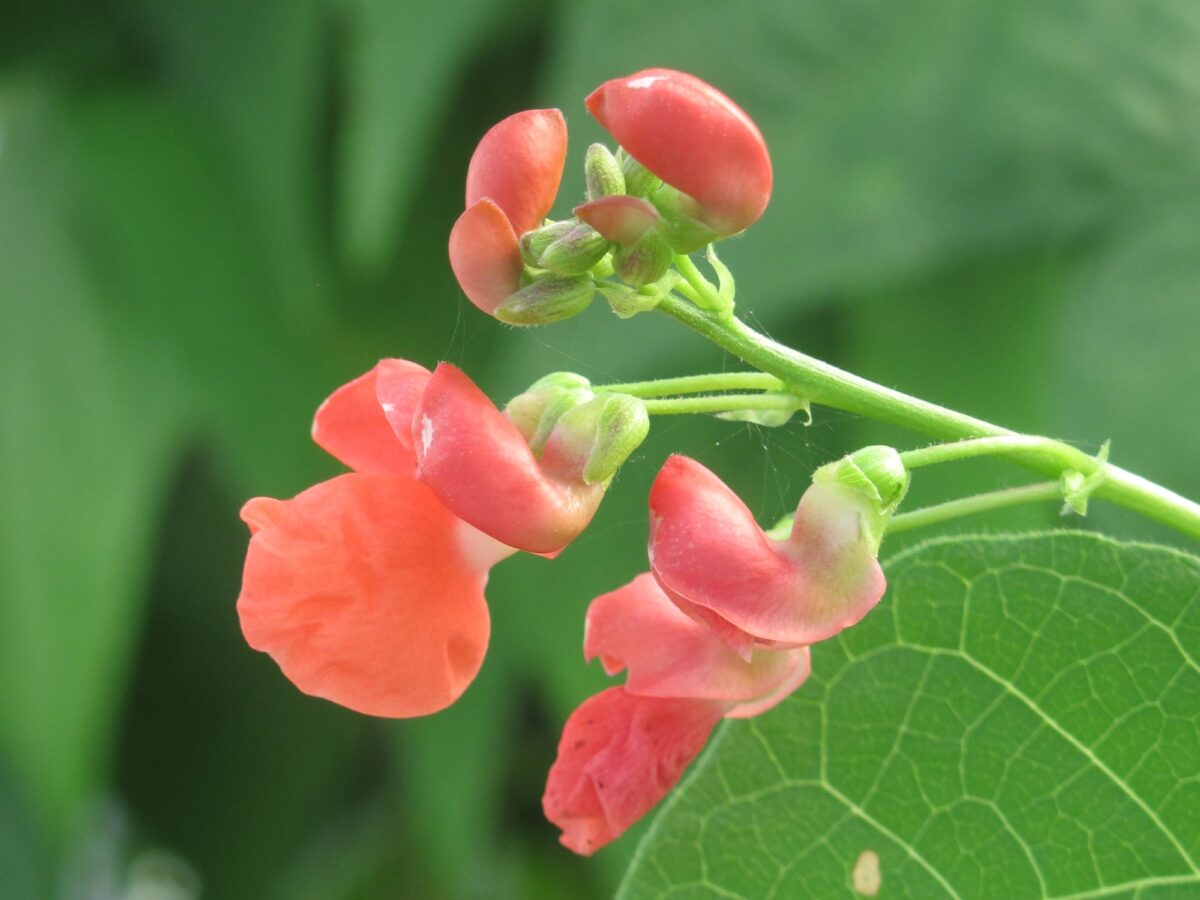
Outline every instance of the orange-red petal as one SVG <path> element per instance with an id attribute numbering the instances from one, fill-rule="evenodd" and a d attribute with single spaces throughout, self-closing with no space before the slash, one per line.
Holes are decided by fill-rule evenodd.
<path id="1" fill-rule="evenodd" d="M 540 226 L 553 205 L 561 179 L 567 151 L 567 128 L 562 112 L 556 109 L 525 110 L 509 116 L 491 128 L 481 140 L 470 161 L 466 182 L 466 206 L 470 207 L 483 198 L 490 198 L 507 216 L 518 235 Z"/>
<path id="2" fill-rule="evenodd" d="M 302 691 L 375 716 L 410 717 L 435 712 L 453 703 L 475 677 L 485 655 L 490 623 L 483 593 L 487 573 L 464 543 L 463 525 L 426 487 L 409 478 L 350 473 L 316 485 L 289 501 L 250 500 L 244 514 L 253 529 L 237 606 L 244 637 L 253 648 L 269 653 L 289 679 Z"/>
<path id="3" fill-rule="evenodd" d="M 746 113 L 716 88 L 689 74 L 667 69 L 648 69 L 629 76 L 608 81 L 587 97 L 587 108 L 633 157 L 664 181 L 694 198 L 702 206 L 702 219 L 722 236 L 741 231 L 759 218 L 768 203 L 772 187 L 772 170 L 766 144 L 758 128 Z"/>
<path id="4" fill-rule="evenodd" d="M 418 479 L 432 488 L 442 502 L 457 515 L 502 544 L 535 553 L 548 553 L 561 549 L 582 531 L 593 515 L 603 495 L 603 487 L 545 474 L 520 432 L 458 368 L 444 362 L 438 366 L 423 393 L 413 426 L 418 459 Z"/>
<path id="5" fill-rule="evenodd" d="M 369 371 L 334 391 L 317 410 L 312 425 L 312 438 L 321 447 L 353 470 L 366 474 L 411 474 L 416 466 L 408 428 L 401 436 L 390 426 L 377 396 L 378 383 L 383 380 L 392 385 L 391 393 L 396 393 L 400 384 L 410 385 L 410 393 L 419 391 L 430 376 L 429 371 L 415 363 L 399 359 L 384 359 Z"/>
<path id="6" fill-rule="evenodd" d="M 452 229 L 449 240 L 449 256 L 451 267 L 460 286 L 470 301 L 488 315 L 492 315 L 500 304 L 519 288 L 522 266 L 517 236 L 503 210 L 490 199 L 484 198 L 471 205 L 460 215 Z"/>
<path id="7" fill-rule="evenodd" d="M 773 651 L 757 650 L 748 661 L 729 649 L 711 629 L 684 614 L 662 590 L 650 573 L 644 573 L 617 590 L 597 597 L 588 608 L 585 629 L 584 652 L 588 660 L 599 658 L 610 676 L 627 669 L 626 692 L 642 696 L 706 699 L 740 704 L 738 714 L 761 712 L 778 702 L 806 678 L 809 668 L 807 648 Z"/>
<path id="8" fill-rule="evenodd" d="M 543 809 L 548 819 L 562 830 L 561 843 L 578 854 L 589 855 L 621 834 L 656 805 L 675 784 L 704 745 L 723 712 L 723 705 L 707 701 L 667 699 L 636 696 L 617 686 L 591 697 L 572 713 L 565 726 L 543 798 Z"/>
<path id="9" fill-rule="evenodd" d="M 710 471 L 687 457 L 672 456 L 660 472 L 651 491 L 650 556 L 653 572 L 668 595 L 686 612 L 704 619 L 734 648 L 745 653 L 747 636 L 756 643 L 781 647 L 807 645 L 828 638 L 862 618 L 879 600 L 886 586 L 879 565 L 863 539 L 858 522 L 859 510 L 813 485 L 801 502 L 792 536 L 785 542 L 767 538 L 741 500 Z"/>

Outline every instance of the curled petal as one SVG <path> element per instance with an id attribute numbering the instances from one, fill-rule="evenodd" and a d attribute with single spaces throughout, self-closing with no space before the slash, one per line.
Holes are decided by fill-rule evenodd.
<path id="1" fill-rule="evenodd" d="M 586 620 L 584 650 L 587 660 L 600 658 L 609 676 L 627 668 L 626 692 L 642 696 L 704 699 L 740 703 L 736 715 L 757 714 L 778 702 L 800 684 L 809 672 L 807 648 L 777 651 L 758 650 L 748 662 L 728 647 L 707 627 L 684 614 L 672 602 L 648 572 L 615 591 L 597 597 L 589 607 Z"/>
<path id="2" fill-rule="evenodd" d="M 641 198 L 625 195 L 611 195 L 587 202 L 574 208 L 575 214 L 609 241 L 625 245 L 632 245 L 660 221 L 661 217 L 654 206 Z"/>
<path id="3" fill-rule="evenodd" d="M 491 128 L 481 140 L 470 161 L 466 183 L 466 206 L 470 207 L 483 198 L 489 198 L 506 214 L 518 235 L 539 227 L 552 206 L 560 185 L 567 149 L 567 128 L 562 112 L 556 109 L 519 111 Z"/>
<path id="4" fill-rule="evenodd" d="M 411 384 L 418 392 L 430 376 L 430 372 L 418 364 L 398 359 L 383 359 L 371 370 L 339 388 L 317 409 L 312 426 L 312 437 L 317 444 L 353 470 L 366 474 L 411 474 L 415 466 L 415 459 L 408 430 L 400 439 L 389 424 L 377 395 L 378 383 Z"/>
<path id="5" fill-rule="evenodd" d="M 446 510 L 428 489 L 409 478 L 348 474 L 314 486 L 289 501 L 250 500 L 242 514 L 253 529 L 237 606 L 244 637 L 253 648 L 269 653 L 298 689 L 369 715 L 409 718 L 434 712 L 451 704 L 468 686 L 481 665 L 488 641 L 489 619 L 483 593 L 487 572 L 463 523 Z"/>
<path id="6" fill-rule="evenodd" d="M 501 543 L 534 553 L 551 553 L 562 548 L 583 530 L 602 499 L 604 487 L 544 472 L 517 427 L 503 415 L 465 374 L 449 363 L 439 364 L 424 392 L 413 425 L 418 461 L 418 479 L 431 487 L 441 501 L 458 516 Z"/>
<path id="7" fill-rule="evenodd" d="M 449 241 L 449 255 L 451 267 L 460 286 L 472 303 L 489 315 L 507 298 L 519 289 L 522 265 L 517 237 L 509 220 L 499 206 L 486 197 L 468 207 L 459 217 L 452 228 Z"/>
<path id="8" fill-rule="evenodd" d="M 807 645 L 828 638 L 862 618 L 880 599 L 885 587 L 882 572 L 863 539 L 857 507 L 812 486 L 797 512 L 797 524 L 789 541 L 773 541 L 764 534 L 740 499 L 709 470 L 687 457 L 672 456 L 659 473 L 650 495 L 651 518 L 650 553 L 653 572 L 668 595 L 685 611 L 717 627 L 720 637 L 744 654 L 752 642 L 780 647 Z"/>
<path id="9" fill-rule="evenodd" d="M 704 221 L 720 234 L 729 235 L 742 230 L 759 218 L 769 201 L 772 185 L 771 163 L 764 139 L 749 116 L 720 91 L 694 76 L 668 69 L 649 69 L 601 84 L 586 100 L 589 110 L 632 156 L 668 184 L 691 196 L 700 204 Z"/>
<path id="10" fill-rule="evenodd" d="M 651 698 L 632 695 L 621 688 L 611 688 L 586 700 L 568 719 L 548 779 L 542 805 L 547 818 L 562 830 L 561 842 L 576 853 L 588 856 L 617 837 L 655 806 L 676 783 L 693 758 L 699 753 L 723 712 L 723 705 L 707 701 Z"/>
<path id="11" fill-rule="evenodd" d="M 404 474 L 411 474 L 415 469 L 415 450 L 413 446 L 412 423 L 422 395 L 432 375 L 428 370 L 417 364 L 401 360 L 382 360 L 376 370 L 377 374 L 374 387 L 376 406 L 381 412 L 394 437 L 411 455 L 412 464 Z"/>

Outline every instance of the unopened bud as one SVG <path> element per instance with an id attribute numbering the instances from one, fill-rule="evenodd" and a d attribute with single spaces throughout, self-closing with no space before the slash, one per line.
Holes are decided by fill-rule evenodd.
<path id="1" fill-rule="evenodd" d="M 543 377 L 510 401 L 505 408 L 505 414 L 516 427 L 536 455 L 540 452 L 558 419 L 571 408 L 589 400 L 594 396 L 590 389 L 590 382 L 582 376 L 569 372 L 556 372 Z"/>
<path id="2" fill-rule="evenodd" d="M 606 238 L 586 223 L 579 223 L 547 246 L 542 253 L 537 264 L 541 268 L 549 269 L 561 275 L 580 275 L 588 271 L 602 259 L 609 249 L 609 243 Z"/>
<path id="3" fill-rule="evenodd" d="M 525 263 L 536 268 L 544 268 L 540 261 L 542 256 L 548 247 L 556 241 L 570 233 L 577 223 L 573 221 L 564 221 L 550 224 L 527 232 L 520 237 L 519 244 L 521 254 Z"/>
<path id="4" fill-rule="evenodd" d="M 499 320 L 511 325 L 534 325 L 547 324 L 564 320 L 580 313 L 586 309 L 594 295 L 595 287 L 590 275 L 568 276 L 551 275 L 532 282 L 511 295 L 495 310 L 494 315 Z"/>
<path id="5" fill-rule="evenodd" d="M 621 164 L 625 185 L 625 193 L 638 197 L 649 198 L 662 185 L 662 181 L 644 166 L 622 149 L 617 156 Z"/>
<path id="6" fill-rule="evenodd" d="M 587 198 L 592 201 L 602 197 L 625 194 L 625 180 L 621 164 L 604 144 L 594 143 L 588 147 L 585 159 L 585 174 Z"/>
<path id="7" fill-rule="evenodd" d="M 613 259 L 615 271 L 625 283 L 639 287 L 655 282 L 662 278 L 670 267 L 674 255 L 671 245 L 658 229 L 650 229 L 634 244 L 627 246 L 618 246 Z"/>
<path id="8" fill-rule="evenodd" d="M 623 394 L 604 394 L 573 408 L 560 417 L 545 447 L 543 464 L 557 469 L 565 475 L 581 478 L 586 484 L 603 484 L 610 480 L 620 466 L 645 438 L 649 430 L 649 418 L 642 400 Z"/>
<path id="9" fill-rule="evenodd" d="M 661 216 L 653 205 L 644 199 L 623 195 L 616 195 L 590 201 L 575 207 L 574 211 L 579 218 L 586 222 L 610 241 L 624 245 L 634 244 L 649 230 L 661 223 Z"/>
<path id="10" fill-rule="evenodd" d="M 619 282 L 607 281 L 597 283 L 597 289 L 609 303 L 613 311 L 619 318 L 626 319 L 640 313 L 654 309 L 675 286 L 681 277 L 677 271 L 668 270 L 663 277 L 650 284 L 637 288 Z"/>

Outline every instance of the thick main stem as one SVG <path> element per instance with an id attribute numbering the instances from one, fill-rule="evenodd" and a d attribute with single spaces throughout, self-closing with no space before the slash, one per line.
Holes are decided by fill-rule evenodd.
<path id="1" fill-rule="evenodd" d="M 735 317 L 712 315 L 674 297 L 667 297 L 656 307 L 752 366 L 779 378 L 800 396 L 814 403 L 858 414 L 947 440 L 1017 434 L 1010 430 L 885 387 L 788 348 L 754 331 Z M 1103 481 L 1093 495 L 1148 516 L 1200 540 L 1200 505 L 1124 469 L 1109 464 Z M 1056 477 L 1064 468 L 1035 450 L 1011 454 L 1013 459 L 1033 470 Z"/>

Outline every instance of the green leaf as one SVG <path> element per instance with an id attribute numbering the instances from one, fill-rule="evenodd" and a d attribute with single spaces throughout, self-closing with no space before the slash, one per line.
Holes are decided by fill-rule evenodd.
<path id="1" fill-rule="evenodd" d="M 506 7 L 497 0 L 470 0 L 464 3 L 398 3 L 387 0 L 353 0 L 349 4 L 350 34 L 345 117 L 339 160 L 339 239 L 347 258 L 358 266 L 378 265 L 395 244 L 399 222 L 412 190 L 423 180 L 425 167 L 438 165 L 434 140 L 446 105 L 458 87 L 456 72 L 495 26 L 498 13 Z"/>
<path id="2" fill-rule="evenodd" d="M 624 883 L 621 897 L 851 897 L 853 871 L 865 853 L 878 854 L 882 897 L 1182 896 L 1200 889 L 1200 703 L 1200 559 L 1161 547 L 1117 542 L 1077 532 L 1013 537 L 940 539 L 900 555 L 887 566 L 890 586 L 882 605 L 860 625 L 813 649 L 814 674 L 792 699 L 759 719 L 728 724 L 656 821 Z"/>
<path id="3" fill-rule="evenodd" d="M 179 413 L 169 382 L 155 366 L 117 353 L 97 312 L 94 285 L 64 223 L 64 165 L 55 106 L 32 91 L 0 91 L 0 274 L 0 354 L 4 375 L 0 382 L 0 599 L 0 756 L 24 790 L 43 833 L 60 846 L 76 828 L 85 804 L 98 798 L 129 651 L 134 642 L 155 520 L 172 457 Z"/>

